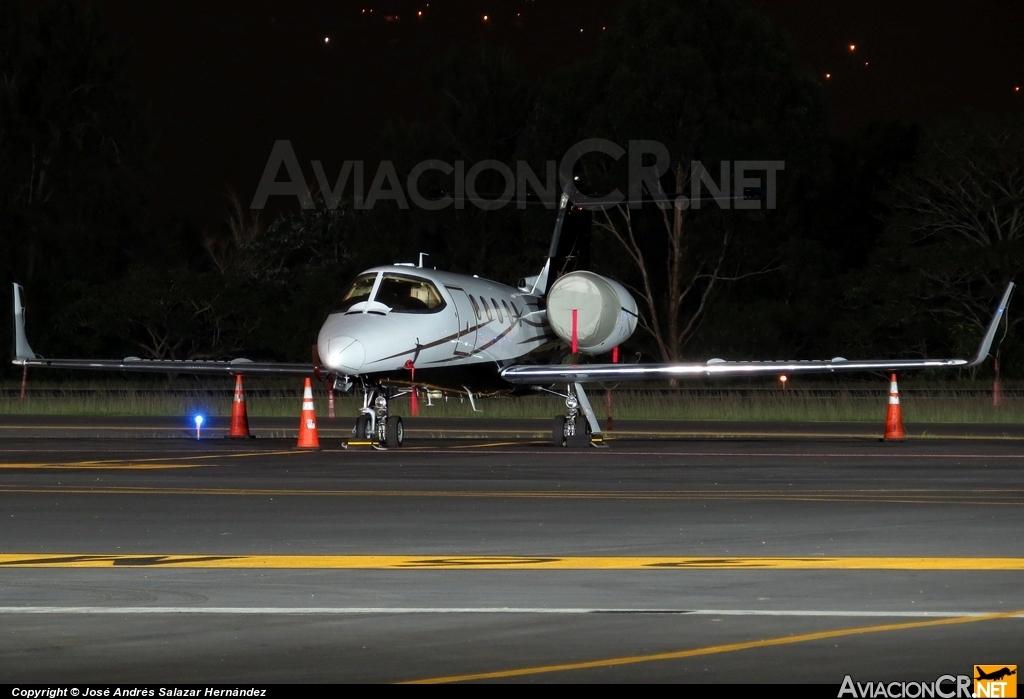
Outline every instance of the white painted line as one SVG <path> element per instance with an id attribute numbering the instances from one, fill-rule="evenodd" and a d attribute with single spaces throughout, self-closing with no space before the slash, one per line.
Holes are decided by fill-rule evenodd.
<path id="1" fill-rule="evenodd" d="M 829 610 L 728 610 L 702 609 L 688 612 L 697 615 L 730 616 L 772 616 L 795 617 L 881 617 L 926 618 L 968 617 L 983 616 L 1000 613 L 988 611 L 910 611 L 863 611 Z M 1024 614 L 1020 614 L 1009 618 L 1024 618 Z"/>
<path id="2" fill-rule="evenodd" d="M 999 612 L 983 611 L 885 611 L 696 609 L 635 608 L 563 608 L 541 607 L 208 607 L 114 606 L 1 606 L 0 614 L 88 615 L 151 614 L 291 615 L 426 614 L 550 614 L 573 615 L 596 614 L 649 614 L 721 616 L 831 617 L 863 617 L 938 618 L 983 616 Z M 1023 613 L 1013 618 L 1024 618 Z"/>

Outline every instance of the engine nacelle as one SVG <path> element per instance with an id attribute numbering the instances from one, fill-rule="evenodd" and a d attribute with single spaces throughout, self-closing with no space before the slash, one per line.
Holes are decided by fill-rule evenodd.
<path id="1" fill-rule="evenodd" d="M 598 354 L 610 351 L 630 337 L 635 330 L 638 318 L 638 310 L 635 300 L 621 284 L 590 271 L 576 271 L 564 275 L 554 282 L 547 295 L 547 318 L 552 329 L 560 339 L 568 343 L 572 341 L 572 320 L 573 310 L 577 310 L 577 344 L 580 352 L 586 354 Z"/>

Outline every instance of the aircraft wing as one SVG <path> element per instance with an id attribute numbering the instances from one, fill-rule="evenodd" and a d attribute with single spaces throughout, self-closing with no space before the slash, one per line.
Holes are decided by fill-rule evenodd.
<path id="1" fill-rule="evenodd" d="M 216 375 L 313 376 L 317 370 L 312 363 L 306 364 L 255 362 L 245 359 L 237 359 L 229 361 L 181 360 L 155 360 L 132 357 L 116 360 L 72 359 L 51 359 L 40 357 L 33 352 L 26 338 L 24 323 L 24 307 L 21 302 L 21 287 L 15 282 L 14 288 L 15 354 L 12 362 L 20 366 L 35 367 L 145 372 L 156 373 L 178 373 Z"/>
<path id="2" fill-rule="evenodd" d="M 62 359 L 36 358 L 14 358 L 13 363 L 20 366 L 54 368 L 133 371 L 155 373 L 173 373 L 213 375 L 313 376 L 315 372 L 313 364 L 302 364 L 242 361 L 166 360 L 155 360 L 130 357 L 120 360 Z"/>
<path id="3" fill-rule="evenodd" d="M 957 367 L 969 368 L 980 365 L 988 356 L 1000 322 L 1004 316 L 1015 285 L 1012 281 L 1007 287 L 975 356 L 970 359 L 884 359 L 850 360 L 840 357 L 827 360 L 733 361 L 714 359 L 703 362 L 668 364 L 605 364 L 514 366 L 504 369 L 500 375 L 509 383 L 524 385 L 545 385 L 553 383 L 580 383 L 618 381 L 636 381 L 692 377 L 743 376 L 870 371 L 894 372 L 915 369 Z"/>

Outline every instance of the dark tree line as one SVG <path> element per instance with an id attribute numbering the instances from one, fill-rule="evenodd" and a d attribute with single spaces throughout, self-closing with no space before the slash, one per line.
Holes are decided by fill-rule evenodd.
<path id="1" fill-rule="evenodd" d="M 66 305 L 65 283 L 99 283 L 123 274 L 137 251 L 137 231 L 152 142 L 144 119 L 130 98 L 131 89 L 124 76 L 124 57 L 102 38 L 95 15 L 70 2 L 48 4 L 34 10 L 28 4 L 6 0 L 0 6 L 0 252 L 6 280 L 15 279 L 33 289 L 33 309 L 41 344 L 56 341 L 48 329 Z M 5 324 L 5 338 L 10 336 L 9 324 Z"/>
<path id="2" fill-rule="evenodd" d="M 381 134 L 381 152 L 403 181 L 422 160 L 514 163 L 527 160 L 543 180 L 546 160 L 558 160 L 572 144 L 587 138 L 657 141 L 665 145 L 669 167 L 642 195 L 670 199 L 693 191 L 692 164 L 745 160 L 786 161 L 778 177 L 777 209 L 621 205 L 593 213 L 592 268 L 629 284 L 643 312 L 642 327 L 626 349 L 655 359 L 961 355 L 971 354 L 999 292 L 1009 279 L 1024 280 L 1024 122 L 1019 115 L 955 117 L 929 125 L 878 123 L 843 141 L 828 139 L 828 112 L 820 85 L 795 67 L 793 47 L 766 19 L 733 0 L 629 0 L 591 57 L 539 80 L 528 75 L 508 50 L 489 46 L 455 50 L 430 66 L 425 77 L 439 109 L 428 123 L 391 123 Z M 368 266 L 430 255 L 428 264 L 509 282 L 540 269 L 555 213 L 541 206 L 484 210 L 469 203 L 436 211 L 397 208 L 388 201 L 366 211 L 354 205 L 351 189 L 337 201 L 318 193 L 313 206 L 269 221 L 228 195 L 221 227 L 196 235 L 194 227 L 154 226 L 144 216 L 155 135 L 124 76 L 125 56 L 103 38 L 93 13 L 73 0 L 54 2 L 34 11 L 14 0 L 0 0 L 0 257 L 7 277 L 29 287 L 30 332 L 37 350 L 53 355 L 306 359 L 320 323 L 355 273 Z M 627 188 L 627 162 L 593 154 L 578 162 L 574 186 L 586 195 Z M 1024 373 L 1024 352 L 1013 313 L 1001 354 L 1008 373 Z M 420 190 L 432 196 L 452 195 L 451 178 L 433 170 L 422 177 Z M 505 187 L 497 172 L 485 171 L 477 187 L 488 198 Z"/>

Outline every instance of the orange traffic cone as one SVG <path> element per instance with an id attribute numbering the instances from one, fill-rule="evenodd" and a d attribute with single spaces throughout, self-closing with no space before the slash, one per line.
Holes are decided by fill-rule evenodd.
<path id="1" fill-rule="evenodd" d="M 251 438 L 248 424 L 245 397 L 243 386 L 243 378 L 239 374 L 236 378 L 236 383 L 233 401 L 231 419 L 230 431 L 228 437 L 233 438 Z"/>
<path id="2" fill-rule="evenodd" d="M 887 441 L 901 441 L 904 437 L 904 433 L 896 375 L 892 373 L 891 378 L 889 401 L 884 435 L 883 439 Z"/>
<path id="3" fill-rule="evenodd" d="M 302 407 L 297 447 L 300 448 L 319 448 L 318 431 L 317 431 L 315 411 L 312 392 L 311 380 L 306 377 L 304 387 Z"/>

